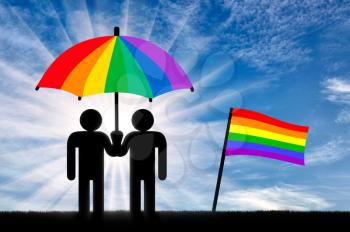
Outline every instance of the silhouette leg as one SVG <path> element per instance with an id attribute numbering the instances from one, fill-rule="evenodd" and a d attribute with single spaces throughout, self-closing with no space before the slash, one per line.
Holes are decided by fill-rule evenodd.
<path id="1" fill-rule="evenodd" d="M 130 178 L 130 211 L 132 216 L 137 216 L 141 211 L 141 182 L 139 178 Z"/>
<path id="2" fill-rule="evenodd" d="M 79 186 L 78 190 L 79 198 L 79 214 L 84 217 L 88 215 L 90 205 L 89 204 L 89 180 L 79 180 Z"/>
<path id="3" fill-rule="evenodd" d="M 147 216 L 153 216 L 155 213 L 155 179 L 153 175 L 152 177 L 145 178 L 144 185 L 144 200 L 145 212 Z"/>
<path id="4" fill-rule="evenodd" d="M 93 211 L 96 216 L 100 217 L 103 215 L 104 209 L 104 185 L 103 178 L 99 178 L 99 179 L 94 181 L 93 184 Z"/>

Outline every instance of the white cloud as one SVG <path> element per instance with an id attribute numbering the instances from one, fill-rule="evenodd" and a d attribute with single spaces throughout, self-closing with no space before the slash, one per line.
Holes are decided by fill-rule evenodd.
<path id="1" fill-rule="evenodd" d="M 157 15 L 155 18 L 151 17 L 153 23 L 150 35 L 150 40 L 154 42 L 167 51 L 173 50 L 171 51 L 175 53 L 182 53 L 186 52 L 192 55 L 199 51 L 203 51 L 210 47 L 209 43 L 212 41 L 215 36 L 202 33 L 198 31 L 198 19 L 201 12 L 209 10 L 201 7 L 201 1 L 182 1 L 176 2 L 160 1 L 157 11 Z"/>
<path id="2" fill-rule="evenodd" d="M 347 109 L 342 109 L 338 114 L 336 119 L 335 120 L 336 123 L 342 124 L 346 123 L 350 123 L 350 109 L 346 108 Z"/>
<path id="3" fill-rule="evenodd" d="M 288 185 L 281 186 L 277 186 L 262 188 L 249 188 L 231 191 L 223 193 L 219 200 L 220 204 L 220 210 L 299 210 L 322 210 L 331 207 L 331 203 L 330 203 L 316 194 L 307 191 L 301 187 Z"/>
<path id="4" fill-rule="evenodd" d="M 333 139 L 322 145 L 314 148 L 309 151 L 307 151 L 305 155 L 306 159 L 305 163 L 308 165 L 328 164 L 331 163 L 338 161 L 342 159 L 349 154 L 350 154 L 350 146 L 349 142 L 345 139 L 345 140 L 340 137 Z"/>
<path id="5" fill-rule="evenodd" d="M 349 108 L 350 102 L 350 80 L 344 77 L 333 77 L 326 79 L 320 84 L 323 88 L 322 93 L 326 95 L 326 99 L 330 102 L 345 106 L 344 108 L 340 110 L 337 115 L 335 121 L 336 123 L 341 124 L 349 123 L 350 121 L 350 112 Z"/>
<path id="6" fill-rule="evenodd" d="M 338 93 L 350 93 L 350 82 L 349 80 L 345 80 L 338 77 L 334 77 L 336 78 L 332 78 L 328 79 L 325 81 L 326 89 L 331 92 Z"/>
<path id="7" fill-rule="evenodd" d="M 173 44 L 186 25 L 188 20 L 192 14 L 199 5 L 199 1 L 185 1 L 181 3 L 174 3 L 167 1 L 161 1 L 160 6 L 153 30 L 151 38 L 153 37 L 160 46 L 167 50 L 171 48 Z M 165 28 L 157 27 L 157 24 L 165 26 Z"/>
<path id="8" fill-rule="evenodd" d="M 228 14 L 224 23 L 218 24 L 217 34 L 220 41 L 225 43 L 228 50 L 233 55 L 262 70 L 275 72 L 279 70 L 270 66 L 278 64 L 283 67 L 288 67 L 291 69 L 310 60 L 311 49 L 303 45 L 302 36 L 308 35 L 318 30 L 323 27 L 344 21 L 344 17 L 349 9 L 349 6 L 341 3 L 318 1 L 297 1 L 290 0 L 282 2 L 278 1 L 225 1 L 221 10 L 223 15 Z"/>
<path id="9" fill-rule="evenodd" d="M 343 77 L 332 77 L 334 78 L 329 78 L 323 81 L 322 84 L 324 88 L 323 92 L 327 95 L 327 100 L 331 101 L 330 102 L 346 104 L 350 104 L 350 81 Z"/>

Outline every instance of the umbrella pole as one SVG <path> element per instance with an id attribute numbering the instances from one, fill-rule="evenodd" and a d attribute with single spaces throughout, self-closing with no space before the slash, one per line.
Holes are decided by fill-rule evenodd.
<path id="1" fill-rule="evenodd" d="M 117 91 L 115 94 L 115 130 L 118 131 L 119 129 L 119 97 Z"/>
<path id="2" fill-rule="evenodd" d="M 115 92 L 115 130 L 118 131 L 119 129 L 119 99 L 118 92 Z M 114 36 L 119 36 L 120 32 L 119 27 L 114 27 Z"/>

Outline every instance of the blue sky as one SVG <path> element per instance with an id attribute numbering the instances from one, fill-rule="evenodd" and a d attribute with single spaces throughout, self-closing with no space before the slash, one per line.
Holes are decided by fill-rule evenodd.
<path id="1" fill-rule="evenodd" d="M 135 36 L 154 42 L 174 56 L 188 74 L 194 84 L 195 92 L 179 91 L 158 97 L 151 103 L 141 97 L 125 94 L 120 96 L 121 110 L 121 128 L 125 133 L 132 130 L 130 119 L 133 112 L 140 108 L 148 108 L 154 113 L 156 121 L 154 129 L 161 131 L 167 136 L 169 147 L 169 173 L 166 182 L 157 181 L 157 210 L 210 210 L 213 196 L 225 130 L 227 114 L 230 107 L 242 107 L 273 116 L 292 123 L 310 126 L 306 152 L 306 167 L 299 166 L 257 157 L 227 157 L 217 210 L 350 210 L 350 141 L 350 65 L 350 1 L 158 1 L 8 1 L 1 0 L 0 5 L 0 130 L 0 210 L 77 210 L 77 181 L 71 182 L 66 179 L 66 139 L 70 133 L 80 129 L 78 120 L 82 110 L 94 108 L 100 111 L 105 119 L 101 130 L 109 133 L 113 128 L 113 95 L 108 94 L 89 97 L 78 102 L 75 96 L 63 92 L 51 90 L 33 91 L 36 84 L 51 62 L 62 52 L 77 42 L 97 36 L 113 34 L 113 26 L 120 26 L 121 34 Z M 106 201 L 106 210 L 128 209 L 128 156 L 121 158 L 111 158 L 106 155 L 105 161 Z"/>

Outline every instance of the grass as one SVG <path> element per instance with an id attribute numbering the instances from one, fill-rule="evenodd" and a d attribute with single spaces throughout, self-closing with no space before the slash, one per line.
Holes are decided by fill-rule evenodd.
<path id="1" fill-rule="evenodd" d="M 92 227 L 97 227 L 106 229 L 110 229 L 124 227 L 134 227 L 161 226 L 165 228 L 186 228 L 190 227 L 203 228 L 228 226 L 253 227 L 259 226 L 266 228 L 273 228 L 277 225 L 282 225 L 289 228 L 297 228 L 316 225 L 334 226 L 345 225 L 350 222 L 350 212 L 320 212 L 316 211 L 306 212 L 282 211 L 261 211 L 239 212 L 222 212 L 212 213 L 208 211 L 164 211 L 158 212 L 154 218 L 150 219 L 142 217 L 136 220 L 132 219 L 127 211 L 118 211 L 114 212 L 106 212 L 104 216 L 100 221 L 91 216 L 86 220 L 81 220 L 78 216 L 77 212 L 0 212 L 0 225 L 10 226 L 13 228 L 18 227 L 31 228 L 44 228 L 49 229 L 53 228 Z"/>

